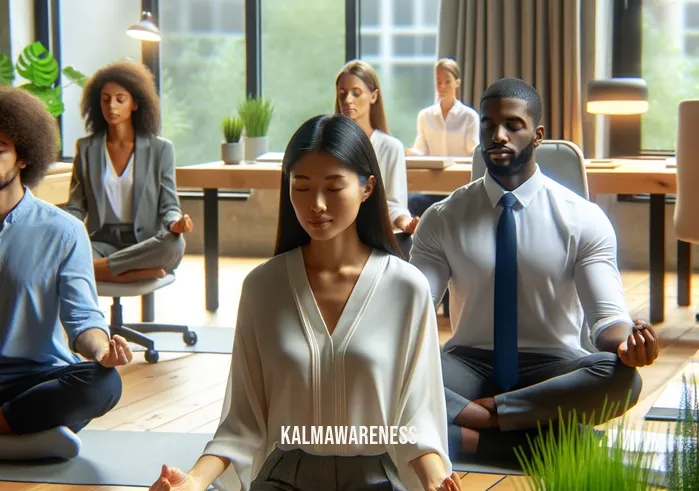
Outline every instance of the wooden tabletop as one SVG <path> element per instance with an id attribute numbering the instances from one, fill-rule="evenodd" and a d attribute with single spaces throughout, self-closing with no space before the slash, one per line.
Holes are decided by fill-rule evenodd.
<path id="1" fill-rule="evenodd" d="M 593 160 L 585 161 L 590 166 L 587 170 L 588 182 L 591 194 L 671 194 L 676 192 L 676 168 L 667 166 L 665 160 L 625 160 L 619 159 L 613 161 L 615 168 L 596 168 Z M 221 162 L 212 162 L 190 166 L 177 168 L 177 185 L 182 188 L 243 189 L 278 189 L 281 181 L 281 166 L 277 163 L 269 162 L 232 165 L 226 165 Z M 407 171 L 408 185 L 410 192 L 427 192 L 448 193 L 470 181 L 471 173 L 471 165 L 466 163 L 457 163 L 449 167 L 437 170 L 409 168 Z"/>

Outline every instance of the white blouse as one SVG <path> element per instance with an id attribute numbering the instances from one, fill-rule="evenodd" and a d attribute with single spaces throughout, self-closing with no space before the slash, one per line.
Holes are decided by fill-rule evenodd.
<path id="1" fill-rule="evenodd" d="M 370 137 L 378 162 L 388 204 L 389 215 L 392 223 L 401 215 L 410 215 L 407 205 L 408 199 L 407 169 L 405 159 L 405 149 L 403 144 L 397 139 L 377 129 L 372 132 Z M 394 233 L 403 232 L 394 226 Z"/>
<path id="2" fill-rule="evenodd" d="M 398 470 L 400 479 L 409 490 L 423 490 L 409 462 L 425 453 L 436 452 L 442 457 L 449 473 L 451 469 L 447 451 L 447 424 L 437 325 L 427 280 L 414 266 L 384 252 L 373 251 L 361 273 L 332 335 L 327 330 L 307 278 L 302 252 L 299 248 L 273 258 L 255 269 L 245 278 L 242 289 L 229 379 L 220 426 L 203 453 L 230 459 L 231 465 L 221 478 L 228 491 L 247 490 L 275 445 L 283 450 L 300 449 L 310 454 L 336 456 L 377 455 L 388 452 Z M 330 443 L 281 441 L 286 426 L 304 427 L 309 440 L 313 427 L 414 427 L 416 443 L 387 445 L 368 442 Z"/>
<path id="3" fill-rule="evenodd" d="M 441 156 L 472 156 L 474 150 L 478 143 L 480 126 L 478 113 L 473 109 L 465 105 L 460 100 L 456 100 L 444 119 L 439 103 L 424 109 L 419 113 L 417 120 L 417 137 L 412 147 L 424 155 Z"/>
<path id="4" fill-rule="evenodd" d="M 103 183 L 106 200 L 107 202 L 105 220 L 105 224 L 123 224 L 133 222 L 133 203 L 134 157 L 132 152 L 126 167 L 121 176 L 117 175 L 105 143 L 105 161 L 106 165 Z"/>

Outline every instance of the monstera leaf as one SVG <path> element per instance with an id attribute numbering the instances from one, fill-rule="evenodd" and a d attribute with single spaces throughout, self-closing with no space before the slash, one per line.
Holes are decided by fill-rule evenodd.
<path id="1" fill-rule="evenodd" d="M 63 113 L 64 109 L 64 105 L 62 101 L 62 94 L 61 87 L 42 87 L 32 84 L 24 84 L 19 87 L 26 90 L 39 98 L 44 103 L 50 114 L 57 117 Z"/>
<path id="2" fill-rule="evenodd" d="M 24 48 L 17 61 L 16 66 L 17 73 L 38 88 L 50 88 L 57 80 L 59 73 L 58 64 L 49 51 L 45 48 L 41 42 L 37 41 Z"/>
<path id="3" fill-rule="evenodd" d="M 63 69 L 63 75 L 72 82 L 80 87 L 84 87 L 85 83 L 88 81 L 89 77 L 81 72 L 77 70 L 72 66 L 68 66 Z"/>
<path id="4" fill-rule="evenodd" d="M 0 53 L 0 85 L 12 85 L 15 76 L 14 71 L 14 66 L 10 57 L 4 53 Z"/>

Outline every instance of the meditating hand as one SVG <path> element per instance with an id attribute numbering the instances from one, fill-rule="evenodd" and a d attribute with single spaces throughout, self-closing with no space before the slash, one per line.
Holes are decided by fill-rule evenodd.
<path id="1" fill-rule="evenodd" d="M 133 356 L 132 352 L 125 338 L 116 335 L 109 341 L 108 345 L 106 345 L 96 353 L 95 360 L 102 366 L 109 368 L 128 364 L 132 360 Z"/>
<path id="2" fill-rule="evenodd" d="M 641 367 L 652 364 L 658 356 L 659 347 L 657 337 L 652 325 L 642 320 L 636 320 L 635 325 L 632 332 L 625 341 L 620 344 L 617 350 L 617 354 L 625 365 L 632 367 Z"/>
<path id="3" fill-rule="evenodd" d="M 398 228 L 407 233 L 412 235 L 415 231 L 419 222 L 420 218 L 416 216 L 411 218 L 409 215 L 402 215 L 397 219 L 395 224 Z"/>
<path id="4" fill-rule="evenodd" d="M 429 487 L 427 491 L 460 491 L 462 490 L 459 476 L 454 472 L 452 472 L 451 476 L 447 477 L 441 484 L 435 487 Z"/>
<path id="5" fill-rule="evenodd" d="M 161 470 L 161 474 L 154 484 L 149 489 L 149 491 L 197 491 L 203 488 L 196 480 L 188 474 L 177 468 L 163 465 Z"/>
<path id="6" fill-rule="evenodd" d="M 193 223 L 190 217 L 185 213 L 180 219 L 175 222 L 169 223 L 169 228 L 170 232 L 178 234 L 189 233 L 193 231 Z"/>

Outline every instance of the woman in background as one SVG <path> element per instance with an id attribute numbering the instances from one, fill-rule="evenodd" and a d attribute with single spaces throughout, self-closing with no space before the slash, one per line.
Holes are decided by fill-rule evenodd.
<path id="1" fill-rule="evenodd" d="M 475 110 L 465 105 L 458 99 L 461 82 L 459 65 L 453 60 L 446 57 L 438 61 L 435 68 L 436 86 L 439 98 L 439 102 L 420 111 L 417 120 L 417 136 L 412 148 L 406 150 L 406 155 L 429 155 L 434 156 L 471 157 L 478 142 L 479 132 L 479 116 Z"/>
<path id="2" fill-rule="evenodd" d="M 164 465 L 151 491 L 203 491 L 221 475 L 226 491 L 338 491 L 342 490 L 387 491 L 458 491 L 461 486 L 448 458 L 446 413 L 436 317 L 427 280 L 413 265 L 396 257 L 398 250 L 388 213 L 380 170 L 370 140 L 356 123 L 341 115 L 312 117 L 295 132 L 284 154 L 275 257 L 253 270 L 243 281 L 230 372 L 220 426 L 202 456 L 188 473 Z M 314 428 L 356 430 L 370 428 L 414 428 L 412 441 L 352 441 L 352 437 L 309 442 Z M 284 438 L 285 428 L 305 433 L 304 439 Z"/>
<path id="3" fill-rule="evenodd" d="M 388 210 L 400 248 L 404 257 L 408 259 L 412 241 L 412 237 L 419 219 L 411 215 L 408 209 L 407 173 L 404 146 L 400 141 L 389 134 L 378 77 L 372 65 L 360 60 L 355 60 L 346 64 L 340 71 L 336 78 L 336 90 L 335 113 L 340 113 L 355 121 L 370 139 L 377 158 L 388 202 Z"/>
<path id="4" fill-rule="evenodd" d="M 144 65 L 132 62 L 118 62 L 98 70 L 84 87 L 81 111 L 90 135 L 77 141 L 69 201 L 64 209 L 81 220 L 87 219 L 87 229 L 91 239 L 96 281 L 125 282 L 164 277 L 178 266 L 184 254 L 185 243 L 181 234 L 191 232 L 193 228 L 190 218 L 182 214 L 176 190 L 174 152 L 172 142 L 158 136 L 160 125 L 160 105 L 152 75 Z"/>

